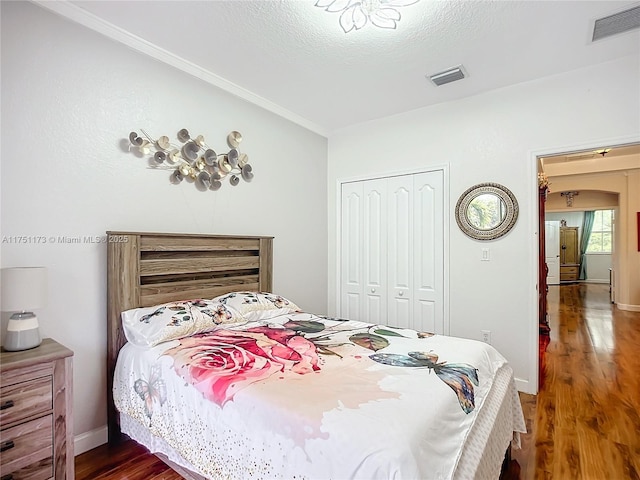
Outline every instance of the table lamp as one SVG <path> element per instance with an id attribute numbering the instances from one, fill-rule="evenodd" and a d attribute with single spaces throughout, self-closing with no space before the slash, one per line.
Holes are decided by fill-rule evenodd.
<path id="1" fill-rule="evenodd" d="M 42 340 L 40 334 L 37 316 L 30 310 L 42 308 L 46 302 L 47 280 L 45 267 L 18 267 L 14 268 L 2 268 L 1 273 L 1 311 L 16 312 L 10 318 L 3 344 L 4 349 L 8 351 L 21 351 L 39 346 Z"/>

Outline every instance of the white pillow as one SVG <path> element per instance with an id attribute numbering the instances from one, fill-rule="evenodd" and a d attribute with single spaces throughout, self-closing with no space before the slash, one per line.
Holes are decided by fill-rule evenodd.
<path id="1" fill-rule="evenodd" d="M 299 312 L 301 311 L 299 307 L 288 299 L 273 293 L 257 292 L 235 292 L 216 297 L 212 299 L 238 312 L 248 321 L 255 321 L 271 319 L 285 314 Z"/>
<path id="2" fill-rule="evenodd" d="M 126 311 L 121 314 L 125 335 L 128 341 L 138 346 L 145 347 L 151 347 L 163 342 L 182 338 L 199 333 L 215 330 L 219 325 L 240 324 L 248 322 L 239 312 L 232 307 L 213 300 L 194 299 L 184 301 L 172 302 L 155 306 L 138 308 Z"/>

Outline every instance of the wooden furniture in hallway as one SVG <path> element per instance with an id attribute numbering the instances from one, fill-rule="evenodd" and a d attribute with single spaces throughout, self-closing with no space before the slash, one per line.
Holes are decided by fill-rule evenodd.
<path id="1" fill-rule="evenodd" d="M 548 271 L 548 267 L 546 263 L 546 254 L 545 215 L 546 196 L 549 188 L 545 185 L 539 188 L 538 205 L 539 216 L 538 247 L 538 302 L 539 324 L 539 330 L 541 335 L 547 335 L 549 330 L 547 315 L 547 302 L 548 286 L 547 281 Z"/>
<path id="2" fill-rule="evenodd" d="M 548 320 L 547 305 L 548 285 L 547 280 L 549 269 L 546 260 L 546 246 L 545 217 L 546 199 L 548 191 L 548 187 L 544 182 L 541 186 L 539 183 L 538 198 L 538 211 L 539 217 L 538 246 L 538 319 L 539 327 L 538 331 L 539 353 L 539 381 L 538 388 L 541 388 L 544 377 L 545 364 L 543 354 L 549 341 L 549 333 L 550 329 Z"/>
<path id="3" fill-rule="evenodd" d="M 560 227 L 560 282 L 574 282 L 578 280 L 580 264 L 579 264 L 578 227 Z"/>

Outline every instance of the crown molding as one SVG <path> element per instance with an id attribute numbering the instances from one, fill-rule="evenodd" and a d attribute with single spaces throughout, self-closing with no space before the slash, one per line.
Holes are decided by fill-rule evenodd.
<path id="1" fill-rule="evenodd" d="M 43 8 L 106 36 L 133 49 L 191 75 L 227 92 L 275 114 L 326 138 L 328 134 L 325 128 L 300 116 L 213 73 L 160 47 L 137 36 L 73 4 L 67 0 L 52 1 L 48 0 L 31 0 L 36 4 Z"/>

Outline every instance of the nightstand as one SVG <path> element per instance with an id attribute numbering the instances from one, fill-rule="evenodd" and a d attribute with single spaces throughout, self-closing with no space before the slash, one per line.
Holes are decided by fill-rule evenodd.
<path id="1" fill-rule="evenodd" d="M 41 345 L 33 349 L 16 352 L 0 351 L 0 480 L 41 479 L 74 480 L 74 464 L 72 408 L 72 360 L 73 352 L 50 338 L 45 338 Z"/>

